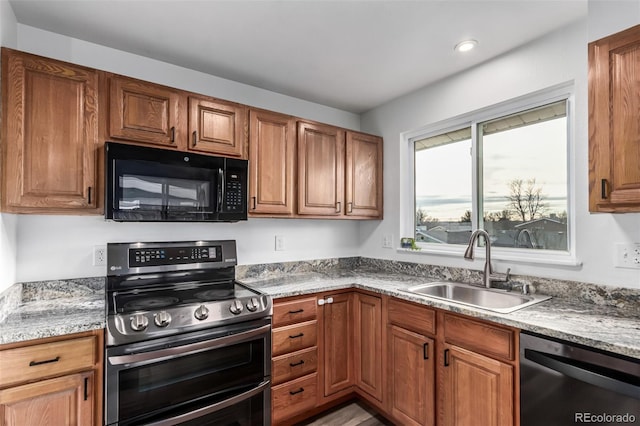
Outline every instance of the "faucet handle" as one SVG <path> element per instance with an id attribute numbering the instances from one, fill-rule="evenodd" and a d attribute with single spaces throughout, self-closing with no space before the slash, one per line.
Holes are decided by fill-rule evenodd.
<path id="1" fill-rule="evenodd" d="M 490 280 L 493 282 L 509 282 L 510 278 L 511 278 L 510 273 L 511 268 L 508 268 L 505 274 L 499 273 L 492 273 L 490 276 Z"/>

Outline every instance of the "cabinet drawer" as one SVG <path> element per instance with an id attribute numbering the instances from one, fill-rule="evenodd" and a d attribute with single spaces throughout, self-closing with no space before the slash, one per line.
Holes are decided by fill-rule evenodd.
<path id="1" fill-rule="evenodd" d="M 501 358 L 507 360 L 515 360 L 515 335 L 513 331 L 481 321 L 464 318 L 448 314 L 444 314 L 444 333 L 446 342 L 489 356 Z"/>
<path id="2" fill-rule="evenodd" d="M 317 347 L 313 347 L 274 358 L 272 362 L 272 383 L 277 384 L 309 374 L 316 371 L 317 367 Z"/>
<path id="3" fill-rule="evenodd" d="M 35 380 L 46 377 L 51 377 L 69 372 L 92 368 L 96 362 L 97 349 L 94 336 L 69 340 L 29 346 L 0 351 L 0 388 L 18 383 Z"/>
<path id="4" fill-rule="evenodd" d="M 422 305 L 406 302 L 391 298 L 388 305 L 388 321 L 393 324 L 400 326 L 405 329 L 424 334 L 436 335 L 436 315 L 434 310 Z"/>
<path id="5" fill-rule="evenodd" d="M 317 386 L 317 372 L 313 374 L 288 382 L 272 387 L 272 411 L 273 423 L 276 424 L 280 421 L 294 416 L 308 410 L 312 409 L 316 406 Z"/>
<path id="6" fill-rule="evenodd" d="M 316 319 L 317 311 L 317 304 L 315 296 L 310 298 L 300 299 L 274 304 L 272 321 L 273 327 L 277 327 L 298 322 L 308 321 Z"/>
<path id="7" fill-rule="evenodd" d="M 317 342 L 317 321 L 314 320 L 300 324 L 277 328 L 272 330 L 272 355 L 276 356 L 306 348 L 316 346 Z"/>

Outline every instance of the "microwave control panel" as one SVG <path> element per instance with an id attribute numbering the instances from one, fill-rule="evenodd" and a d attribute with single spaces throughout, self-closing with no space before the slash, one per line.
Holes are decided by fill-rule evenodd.
<path id="1" fill-rule="evenodd" d="M 244 204 L 245 202 L 243 194 L 244 194 L 243 187 L 244 183 L 241 174 L 232 171 L 228 171 L 226 177 L 224 209 L 227 212 L 242 212 L 244 209 Z"/>

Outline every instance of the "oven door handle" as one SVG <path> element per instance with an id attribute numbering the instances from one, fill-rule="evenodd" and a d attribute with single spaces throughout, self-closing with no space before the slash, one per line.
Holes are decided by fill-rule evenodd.
<path id="1" fill-rule="evenodd" d="M 115 356 L 108 357 L 108 362 L 112 365 L 132 364 L 146 361 L 157 360 L 167 357 L 186 356 L 200 351 L 224 347 L 234 344 L 268 333 L 271 329 L 271 325 L 265 325 L 255 329 L 239 333 L 210 340 L 184 345 L 153 351 L 135 354 Z"/>
<path id="2" fill-rule="evenodd" d="M 261 382 L 257 387 L 220 402 L 186 413 L 155 422 L 144 424 L 147 426 L 171 426 L 201 417 L 221 410 L 250 398 L 261 393 L 271 385 L 269 380 Z"/>

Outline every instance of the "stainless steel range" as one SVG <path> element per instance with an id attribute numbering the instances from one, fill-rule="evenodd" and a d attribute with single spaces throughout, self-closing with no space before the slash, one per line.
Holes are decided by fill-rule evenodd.
<path id="1" fill-rule="evenodd" d="M 271 298 L 235 282 L 236 250 L 235 240 L 211 241 L 156 243 L 117 243 L 107 245 L 107 319 L 105 369 L 105 424 L 110 425 L 266 425 L 270 424 Z"/>

